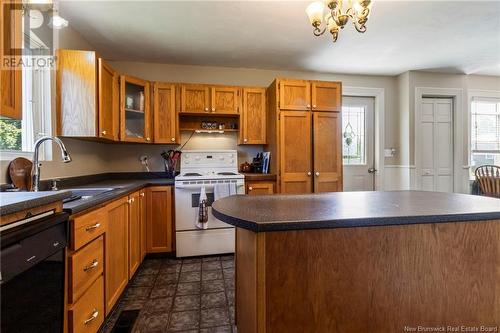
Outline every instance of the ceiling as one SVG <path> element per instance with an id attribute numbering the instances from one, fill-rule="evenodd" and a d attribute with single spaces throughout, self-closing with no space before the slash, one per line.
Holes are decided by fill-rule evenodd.
<path id="1" fill-rule="evenodd" d="M 396 75 L 409 70 L 423 70 L 452 73 L 500 75 L 500 1 L 379 1 L 373 3 L 372 11 L 365 34 L 358 34 L 350 24 L 341 32 L 337 43 L 333 44 L 328 33 L 321 37 L 315 37 L 304 10 L 309 3 L 302 1 L 60 1 L 60 14 L 78 31 L 106 58 L 114 60 L 125 60 L 162 63 L 308 71 L 359 74 Z"/>

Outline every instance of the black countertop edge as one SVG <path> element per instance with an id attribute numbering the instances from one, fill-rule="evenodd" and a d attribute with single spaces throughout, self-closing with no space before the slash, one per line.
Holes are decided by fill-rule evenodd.
<path id="1" fill-rule="evenodd" d="M 359 218 L 350 218 L 336 220 L 312 221 L 282 222 L 278 221 L 266 223 L 257 223 L 244 220 L 224 214 L 212 208 L 212 213 L 217 219 L 234 226 L 256 232 L 290 231 L 295 230 L 326 229 L 367 227 L 384 226 L 398 226 L 420 224 L 459 222 L 484 221 L 491 220 L 500 220 L 500 212 L 493 212 L 462 214 L 434 215 L 391 217 Z"/>
<path id="2" fill-rule="evenodd" d="M 74 215 L 89 210 L 95 209 L 109 202 L 144 188 L 152 186 L 170 186 L 174 185 L 174 179 L 170 178 L 131 179 L 115 178 L 117 179 L 107 179 L 99 183 L 88 183 L 82 188 L 95 186 L 104 187 L 110 187 L 118 185 L 115 183 L 106 184 L 106 180 L 116 181 L 123 180 L 123 183 L 119 184 L 120 187 L 110 191 L 100 194 L 88 199 L 70 202 L 63 205 L 63 210 L 71 215 Z"/>
<path id="3" fill-rule="evenodd" d="M 65 177 L 46 179 L 40 181 L 40 189 L 46 191 L 50 191 L 53 180 L 57 180 L 57 186 L 60 188 L 67 188 L 80 186 L 107 180 L 133 179 L 137 180 L 142 179 L 168 179 L 166 172 L 111 172 L 109 173 L 104 173 L 69 177 Z M 2 192 L 12 188 L 11 184 L 0 184 L 0 192 Z"/>
<path id="4" fill-rule="evenodd" d="M 0 206 L 0 216 L 3 216 L 16 213 L 38 207 L 54 203 L 62 200 L 71 196 L 72 195 L 71 191 L 60 190 L 62 191 L 46 192 L 6 192 L 2 193 L 2 196 L 16 196 L 16 202 L 5 204 L 4 199 Z"/>

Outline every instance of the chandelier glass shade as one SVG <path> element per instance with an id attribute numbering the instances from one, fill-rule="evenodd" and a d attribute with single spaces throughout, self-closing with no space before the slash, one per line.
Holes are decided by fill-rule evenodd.
<path id="1" fill-rule="evenodd" d="M 370 14 L 371 4 L 371 0 L 325 0 L 323 1 L 316 1 L 312 3 L 306 8 L 306 12 L 313 27 L 313 34 L 316 36 L 322 36 L 327 30 L 332 34 L 333 42 L 337 41 L 339 30 L 344 28 L 350 19 L 358 32 L 363 33 L 366 31 L 366 23 Z"/>

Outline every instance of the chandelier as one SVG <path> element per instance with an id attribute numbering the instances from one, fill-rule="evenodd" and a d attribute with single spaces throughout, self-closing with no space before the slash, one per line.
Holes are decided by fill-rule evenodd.
<path id="1" fill-rule="evenodd" d="M 366 25 L 370 11 L 371 0 L 326 0 L 322 1 L 316 1 L 312 3 L 306 8 L 306 12 L 312 25 L 314 28 L 313 32 L 315 36 L 322 36 L 327 30 L 332 34 L 333 42 L 336 42 L 338 37 L 339 29 L 343 29 L 347 22 L 351 19 L 355 28 L 358 32 L 363 33 L 366 31 Z M 323 16 L 325 12 L 325 5 L 328 7 L 326 16 Z M 321 28 L 324 19 L 325 27 Z"/>

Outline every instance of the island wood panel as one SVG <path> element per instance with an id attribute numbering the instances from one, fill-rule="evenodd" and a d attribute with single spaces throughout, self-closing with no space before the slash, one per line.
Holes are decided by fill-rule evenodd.
<path id="1" fill-rule="evenodd" d="M 281 193 L 312 193 L 312 188 L 311 134 L 311 112 L 287 111 L 281 111 L 280 116 L 280 166 L 281 170 L 280 185 Z"/>
<path id="2" fill-rule="evenodd" d="M 139 266 L 141 262 L 141 244 L 140 240 L 141 232 L 141 225 L 140 221 L 141 217 L 140 204 L 140 192 L 135 192 L 129 196 L 129 221 L 128 240 L 129 244 L 128 249 L 129 256 L 128 265 L 128 276 L 129 280 L 131 279 Z"/>
<path id="3" fill-rule="evenodd" d="M 157 186 L 147 188 L 147 253 L 164 252 L 171 252 L 173 249 L 173 211 L 172 190 L 172 186 Z"/>
<path id="4" fill-rule="evenodd" d="M 175 143 L 179 143 L 180 138 L 178 138 L 176 134 L 177 130 L 176 120 L 175 97 L 175 84 L 154 82 L 153 101 L 154 105 L 153 110 L 154 128 L 154 143 L 167 143 L 171 144 Z"/>
<path id="5" fill-rule="evenodd" d="M 96 112 L 98 112 L 98 103 L 96 91 L 98 85 L 97 80 L 97 60 L 95 52 L 91 51 L 68 50 L 60 49 L 57 52 L 56 96 L 57 124 L 57 133 L 61 136 L 92 137 L 98 136 L 98 118 Z"/>
<path id="6" fill-rule="evenodd" d="M 9 69 L 12 66 L 6 66 L 3 69 L 4 60 L 15 59 L 21 56 L 22 42 L 22 3 L 8 0 L 0 0 L 0 58 L 2 62 L 0 73 L 0 116 L 12 119 L 22 119 L 22 70 L 14 65 Z"/>
<path id="7" fill-rule="evenodd" d="M 243 88 L 243 124 L 242 128 L 243 144 L 266 144 L 266 91 L 262 88 Z"/>
<path id="8" fill-rule="evenodd" d="M 313 112 L 313 127 L 314 185 L 314 192 L 331 192 L 342 191 L 342 156 L 341 123 L 342 121 L 340 113 L 332 112 Z"/>
<path id="9" fill-rule="evenodd" d="M 181 85 L 181 105 L 180 112 L 191 113 L 206 113 L 210 112 L 209 108 L 210 102 L 210 88 L 205 85 L 196 85 L 193 84 L 189 85 Z"/>
<path id="10" fill-rule="evenodd" d="M 312 111 L 333 111 L 340 112 L 342 107 L 341 100 L 341 82 L 316 81 L 311 82 L 311 89 Z"/>
<path id="11" fill-rule="evenodd" d="M 238 114 L 240 107 L 240 87 L 235 87 L 215 86 L 211 88 L 211 112 L 215 113 L 228 114 Z"/>
<path id="12" fill-rule="evenodd" d="M 300 80 L 292 80 L 287 79 L 279 81 L 279 106 L 280 110 L 289 110 L 306 111 L 311 109 L 310 85 L 310 81 Z"/>
<path id="13" fill-rule="evenodd" d="M 99 137 L 105 139 L 116 141 L 119 140 L 119 75 L 101 58 L 98 59 L 99 67 L 98 74 L 99 80 L 98 84 L 99 102 Z"/>
<path id="14" fill-rule="evenodd" d="M 309 230 L 264 233 L 266 239 L 255 247 L 255 233 L 238 231 L 237 258 L 237 310 L 237 324 L 240 332 L 316 332 L 349 333 L 369 332 L 374 333 L 403 332 L 405 326 L 465 325 L 469 326 L 500 325 L 500 220 L 491 221 L 409 225 L 398 226 Z M 255 317 L 255 293 L 264 293 L 266 297 L 257 297 L 257 311 L 265 311 L 266 328 L 261 328 L 263 317 L 258 317 L 257 326 L 251 322 Z M 255 267 L 265 275 L 265 288 L 255 280 Z M 265 258 L 265 268 L 255 265 L 261 258 Z M 250 301 L 250 306 L 243 302 L 243 297 Z M 259 253 L 255 259 L 255 250 Z"/>
<path id="15" fill-rule="evenodd" d="M 147 250 L 147 213 L 146 194 L 146 190 L 142 189 L 144 190 L 141 190 L 139 195 L 140 209 L 140 237 L 141 257 L 141 262 L 145 257 Z"/>
<path id="16" fill-rule="evenodd" d="M 236 228 L 236 253 L 235 260 L 236 264 L 235 277 L 236 281 L 235 298 L 235 310 L 236 324 L 239 332 L 265 332 L 266 309 L 265 304 L 266 295 L 265 290 L 265 234 L 259 234 L 240 228 Z"/>
<path id="17" fill-rule="evenodd" d="M 129 241 L 128 230 L 129 216 L 128 197 L 124 197 L 109 204 L 106 207 L 108 214 L 108 222 L 105 237 L 105 262 L 106 260 L 105 275 L 106 314 L 109 314 L 114 305 L 117 301 L 128 283 L 129 262 L 128 255 Z"/>

